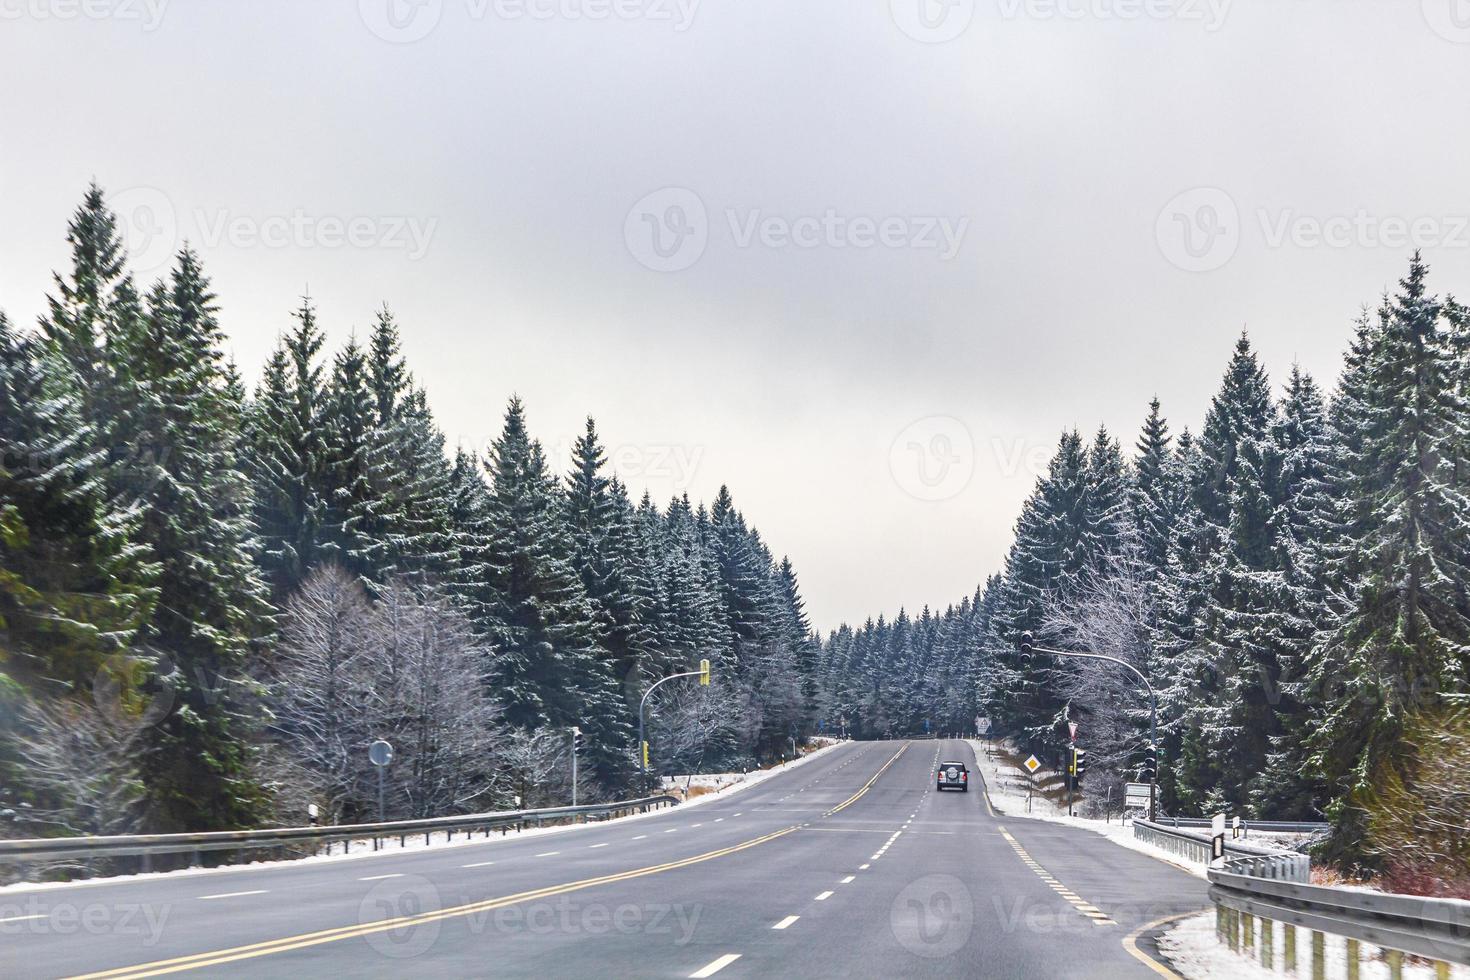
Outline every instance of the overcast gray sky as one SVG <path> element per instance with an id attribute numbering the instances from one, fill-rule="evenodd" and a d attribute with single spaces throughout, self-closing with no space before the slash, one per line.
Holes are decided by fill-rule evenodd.
<path id="1" fill-rule="evenodd" d="M 1197 427 L 1238 332 L 1247 326 L 1278 380 L 1295 360 L 1330 383 L 1357 309 L 1400 276 L 1414 243 L 1425 246 L 1440 291 L 1470 292 L 1470 5 L 1463 0 L 276 0 L 0 0 L 0 308 L 31 323 L 65 254 L 64 223 L 93 175 L 115 196 L 146 279 L 188 238 L 215 278 L 234 352 L 252 378 L 308 287 L 336 344 L 387 300 L 403 325 L 408 356 L 452 442 L 486 443 L 512 391 L 525 397 L 535 433 L 562 454 L 586 413 L 595 414 L 630 485 L 709 499 L 723 481 L 775 550 L 795 560 L 817 625 L 957 600 L 1001 564 L 1018 508 L 1063 427 L 1109 425 L 1129 445 L 1154 393 L 1176 427 Z"/>

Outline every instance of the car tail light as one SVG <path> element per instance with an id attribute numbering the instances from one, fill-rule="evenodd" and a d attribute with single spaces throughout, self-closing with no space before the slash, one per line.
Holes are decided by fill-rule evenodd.
<path id="1" fill-rule="evenodd" d="M 967 771 L 966 773 L 961 773 L 961 780 L 963 781 L 967 781 L 968 775 Z"/>

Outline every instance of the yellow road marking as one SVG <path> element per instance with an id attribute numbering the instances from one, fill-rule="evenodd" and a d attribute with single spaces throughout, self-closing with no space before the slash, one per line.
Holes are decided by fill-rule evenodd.
<path id="1" fill-rule="evenodd" d="M 830 816 L 851 805 L 868 792 L 877 780 L 903 753 L 908 748 L 910 743 L 905 742 L 895 754 L 850 798 L 825 813 L 824 817 Z"/>
<path id="2" fill-rule="evenodd" d="M 1121 943 L 1126 951 L 1160 975 L 1175 980 L 1185 980 L 1180 975 L 1148 955 L 1137 947 L 1137 939 L 1145 932 L 1150 931 L 1166 924 L 1194 915 L 1207 910 L 1194 911 L 1161 918 L 1141 926 L 1126 936 Z"/>
<path id="3" fill-rule="evenodd" d="M 155 976 L 218 965 L 447 919 L 462 917 L 511 905 L 690 866 L 741 851 L 777 839 L 801 828 L 794 825 L 776 832 L 735 845 L 671 862 L 630 871 L 553 886 L 416 915 L 398 917 L 355 926 L 341 927 L 237 947 L 81 975 L 72 980 L 118 980 Z"/>
<path id="4" fill-rule="evenodd" d="M 1017 840 L 1002 827 L 998 830 L 1022 860 L 1038 877 L 1078 911 L 1099 926 L 1117 925 L 1117 923 L 1092 905 L 1086 902 L 1037 863 Z"/>

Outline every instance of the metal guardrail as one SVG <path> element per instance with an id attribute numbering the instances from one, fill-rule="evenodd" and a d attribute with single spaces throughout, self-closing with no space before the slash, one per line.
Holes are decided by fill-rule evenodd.
<path id="1" fill-rule="evenodd" d="M 1312 978 L 1325 978 L 1327 961 L 1326 942 L 1329 935 L 1342 941 L 1346 976 L 1353 980 L 1361 975 L 1365 944 L 1381 949 L 1393 980 L 1401 979 L 1405 955 L 1427 958 L 1434 964 L 1437 977 L 1449 977 L 1448 964 L 1470 965 L 1470 902 L 1453 899 L 1426 898 L 1310 884 L 1310 860 L 1307 855 L 1226 840 L 1224 868 L 1209 868 L 1210 897 L 1216 908 L 1216 929 L 1220 940 L 1241 955 L 1258 959 L 1263 968 L 1279 968 L 1293 974 L 1309 956 Z M 1135 836 L 1196 863 L 1209 864 L 1212 849 L 1210 837 L 1165 825 L 1135 820 Z M 1298 955 L 1297 928 L 1309 930 L 1309 946 L 1303 958 Z M 1279 927 L 1281 946 L 1275 945 Z"/>
<path id="2" fill-rule="evenodd" d="M 1262 833 L 1310 834 L 1328 830 L 1330 826 L 1324 822 L 1298 821 L 1279 821 L 1249 820 L 1242 817 L 1241 826 L 1244 834 L 1248 835 L 1249 830 L 1255 830 Z M 1200 818 L 1164 817 L 1155 822 L 1177 828 L 1208 828 L 1211 824 L 1210 819 Z"/>
<path id="3" fill-rule="evenodd" d="M 1252 872 L 1277 880 L 1305 882 L 1310 881 L 1310 859 L 1308 855 L 1226 839 L 1225 852 L 1227 858 L 1251 863 Z M 1212 858 L 1211 837 L 1158 823 L 1135 819 L 1133 823 L 1135 837 L 1183 858 L 1192 863 L 1208 866 Z"/>
<path id="4" fill-rule="evenodd" d="M 405 840 L 410 835 L 446 832 L 451 836 L 462 829 L 468 836 L 482 830 L 488 837 L 490 830 L 537 826 L 556 820 L 600 818 L 605 819 L 621 813 L 644 812 L 680 802 L 675 796 L 663 795 L 613 803 L 474 814 L 412 820 L 359 824 L 177 834 L 0 840 L 0 867 L 8 864 L 25 866 L 74 859 L 90 860 L 136 856 L 143 856 L 145 870 L 149 856 L 190 853 L 196 861 L 200 852 L 279 847 L 306 844 L 330 847 L 334 842 L 395 837 Z"/>
<path id="5" fill-rule="evenodd" d="M 1343 939 L 1347 977 L 1360 976 L 1364 944 L 1380 948 L 1393 978 L 1401 978 L 1405 954 L 1432 960 L 1438 977 L 1449 977 L 1448 964 L 1470 965 L 1470 902 L 1453 899 L 1424 898 L 1255 877 L 1249 861 L 1229 861 L 1223 869 L 1209 870 L 1210 896 L 1216 907 L 1217 935 L 1235 951 L 1247 957 L 1256 956 L 1266 969 L 1278 966 L 1291 973 L 1297 969 L 1296 928 L 1309 929 L 1312 977 L 1326 976 L 1326 935 Z M 1282 956 L 1275 956 L 1274 931 L 1279 922 L 1282 934 Z"/>

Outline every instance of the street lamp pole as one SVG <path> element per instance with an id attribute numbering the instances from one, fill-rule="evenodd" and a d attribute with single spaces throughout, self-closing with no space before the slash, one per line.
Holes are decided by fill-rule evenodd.
<path id="1" fill-rule="evenodd" d="M 1055 656 L 1099 660 L 1122 666 L 1133 673 L 1143 684 L 1148 692 L 1150 700 L 1150 742 L 1156 761 L 1157 757 L 1157 699 L 1155 690 L 1145 675 L 1134 665 L 1124 660 L 1110 656 L 1093 653 L 1060 650 L 1034 645 L 1031 632 L 1022 633 L 1020 649 L 1024 653 L 1038 652 Z M 1150 788 L 1149 821 L 1155 820 L 1157 799 L 1157 760 L 1150 774 Z"/>
<path id="2" fill-rule="evenodd" d="M 641 775 L 646 778 L 647 774 L 647 748 L 645 738 L 645 707 L 649 696 L 660 686 L 670 681 L 686 677 L 701 677 L 701 684 L 708 684 L 709 672 L 709 660 L 704 660 L 699 670 L 673 674 L 659 680 L 649 687 L 640 700 L 639 715 L 639 732 L 638 745 L 640 769 Z"/>

